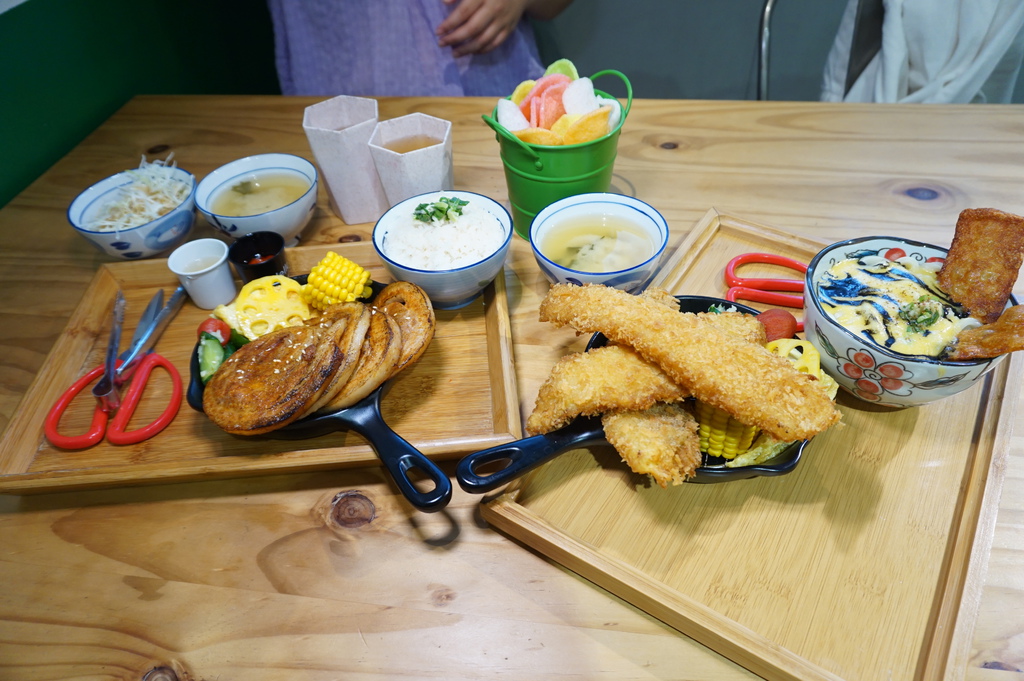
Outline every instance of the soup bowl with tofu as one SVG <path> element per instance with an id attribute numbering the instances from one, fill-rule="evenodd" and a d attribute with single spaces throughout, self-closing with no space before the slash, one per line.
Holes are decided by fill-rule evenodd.
<path id="1" fill-rule="evenodd" d="M 668 223 L 657 210 L 644 202 L 628 196 L 610 193 L 590 193 L 572 196 L 552 203 L 538 213 L 530 227 L 530 242 L 539 268 L 552 283 L 589 284 L 602 284 L 634 293 L 645 289 L 657 272 L 669 238 Z"/>
<path id="2" fill-rule="evenodd" d="M 834 243 L 820 251 L 811 261 L 806 274 L 804 296 L 804 324 L 807 337 L 821 352 L 821 368 L 849 392 L 863 401 L 883 406 L 901 408 L 920 406 L 951 396 L 974 386 L 1006 356 L 965 361 L 943 360 L 944 350 L 963 330 L 980 326 L 980 322 L 961 312 L 937 283 L 937 273 L 948 254 L 945 248 L 897 237 L 871 236 Z M 1017 304 L 1012 296 L 1008 305 Z"/>
<path id="3" fill-rule="evenodd" d="M 299 235 L 309 222 L 316 205 L 318 182 L 318 173 L 313 163 L 299 156 L 280 153 L 268 153 L 238 159 L 216 169 L 201 181 L 196 190 L 196 206 L 212 227 L 232 238 L 238 238 L 253 232 L 268 231 L 279 233 L 290 247 L 297 244 Z"/>

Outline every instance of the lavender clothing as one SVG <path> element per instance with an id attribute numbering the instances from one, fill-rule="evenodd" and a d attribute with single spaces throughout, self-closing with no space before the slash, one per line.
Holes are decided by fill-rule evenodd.
<path id="1" fill-rule="evenodd" d="M 282 91 L 284 95 L 430 96 L 506 96 L 523 80 L 536 78 L 543 74 L 532 29 L 525 18 L 502 45 L 489 53 L 454 58 L 450 47 L 438 47 L 435 30 L 452 8 L 438 0 L 267 0 L 274 23 L 276 62 Z"/>

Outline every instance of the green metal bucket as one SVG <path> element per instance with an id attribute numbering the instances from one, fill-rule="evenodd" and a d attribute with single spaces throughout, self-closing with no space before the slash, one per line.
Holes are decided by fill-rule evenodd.
<path id="1" fill-rule="evenodd" d="M 483 119 L 496 133 L 504 168 L 515 232 L 524 238 L 529 239 L 530 227 L 535 216 L 548 205 L 562 198 L 584 193 L 606 192 L 610 187 L 620 130 L 625 121 L 632 104 L 632 87 L 625 75 L 616 70 L 605 70 L 592 75 L 592 81 L 606 75 L 616 76 L 626 84 L 627 100 L 616 128 L 603 137 L 579 144 L 554 146 L 531 144 L 522 141 L 496 121 L 496 108 L 491 117 L 484 114 Z M 595 93 L 600 97 L 613 98 L 606 93 L 595 89 Z"/>

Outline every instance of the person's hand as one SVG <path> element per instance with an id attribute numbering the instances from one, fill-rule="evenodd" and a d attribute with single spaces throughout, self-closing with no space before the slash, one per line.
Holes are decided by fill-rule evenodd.
<path id="1" fill-rule="evenodd" d="M 527 7 L 528 0 L 442 0 L 446 4 L 456 6 L 436 30 L 440 47 L 451 46 L 455 57 L 470 54 L 481 54 L 491 51 L 503 43 L 515 29 Z"/>

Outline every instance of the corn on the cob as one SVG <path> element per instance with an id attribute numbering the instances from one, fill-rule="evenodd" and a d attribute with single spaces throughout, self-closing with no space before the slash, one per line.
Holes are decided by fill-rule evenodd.
<path id="1" fill-rule="evenodd" d="M 697 420 L 699 424 L 698 434 L 700 442 L 700 448 L 709 455 L 730 459 L 748 450 L 757 432 L 757 428 L 745 425 L 741 423 L 724 411 L 702 402 L 696 402 Z"/>
<path id="2" fill-rule="evenodd" d="M 732 459 L 748 450 L 758 432 L 756 428 L 742 424 L 725 412 L 719 409 L 698 401 L 696 407 L 699 428 L 700 448 L 709 455 Z M 765 347 L 775 354 L 787 359 L 800 371 L 817 376 L 821 374 L 819 353 L 810 342 L 797 339 L 781 339 L 768 343 Z"/>
<path id="3" fill-rule="evenodd" d="M 334 304 L 369 297 L 373 291 L 370 287 L 371 280 L 369 272 L 350 260 L 331 251 L 310 271 L 306 284 L 302 286 L 300 294 L 307 304 L 316 309 L 322 311 Z"/>

